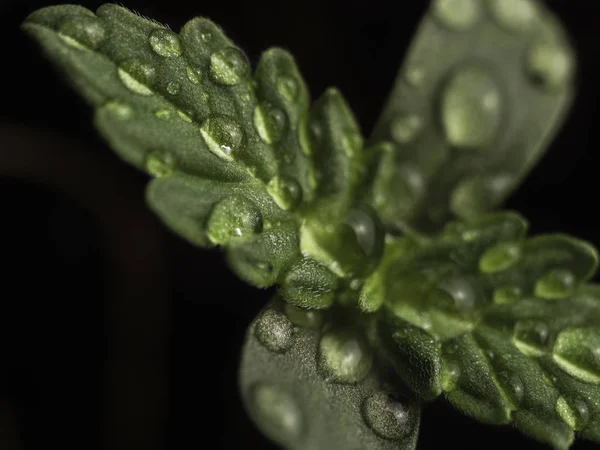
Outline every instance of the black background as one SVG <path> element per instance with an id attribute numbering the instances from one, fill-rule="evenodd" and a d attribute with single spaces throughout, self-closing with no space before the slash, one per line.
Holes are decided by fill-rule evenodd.
<path id="1" fill-rule="evenodd" d="M 121 163 L 98 138 L 91 124 L 92 112 L 62 81 L 17 27 L 27 14 L 48 4 L 43 1 L 0 1 L 0 254 L 4 261 L 0 284 L 0 449 L 40 449 L 49 447 L 101 449 L 273 448 L 248 421 L 237 396 L 236 368 L 245 329 L 270 294 L 245 285 L 230 274 L 218 252 L 195 249 L 163 228 L 143 204 L 144 175 Z M 215 20 L 255 63 L 261 51 L 274 44 L 291 50 L 315 98 L 329 85 L 338 85 L 356 113 L 363 130 L 370 131 L 427 2 L 402 0 L 277 2 L 225 0 L 205 2 L 129 0 L 127 6 L 178 29 L 189 19 L 200 14 Z M 568 121 L 540 163 L 506 205 L 530 218 L 532 233 L 563 231 L 600 245 L 597 184 L 600 173 L 598 120 L 600 93 L 600 2 L 578 0 L 548 1 L 569 30 L 579 57 L 578 95 Z M 441 401 L 425 407 L 419 449 L 432 449 L 441 445 L 466 449 L 508 445 L 520 448 L 544 448 L 507 427 L 487 427 L 455 413 Z M 126 390 L 116 408 L 105 401 L 116 388 Z M 102 2 L 80 1 L 85 7 L 96 9 Z M 116 369 L 118 384 L 113 386 L 109 374 Z M 577 443 L 576 449 L 593 448 L 591 444 Z"/>

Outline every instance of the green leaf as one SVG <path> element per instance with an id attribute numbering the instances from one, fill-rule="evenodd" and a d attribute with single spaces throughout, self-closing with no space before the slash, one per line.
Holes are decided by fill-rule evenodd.
<path id="1" fill-rule="evenodd" d="M 387 228 L 402 229 L 405 223 L 427 231 L 439 231 L 452 216 L 464 219 L 472 219 L 495 208 L 514 190 L 541 155 L 560 126 L 573 98 L 575 57 L 561 24 L 539 0 L 481 2 L 476 0 L 456 1 L 434 0 L 422 21 L 408 51 L 382 114 L 368 143 L 371 155 L 369 169 L 372 188 L 366 197 L 376 208 Z"/>
<path id="2" fill-rule="evenodd" d="M 316 308 L 330 307 L 340 279 L 373 271 L 381 257 L 384 236 L 375 213 L 365 205 L 354 204 L 353 199 L 362 179 L 362 137 L 352 113 L 339 92 L 330 87 L 309 110 L 309 94 L 292 57 L 284 50 L 273 47 L 262 54 L 254 75 L 244 53 L 229 40 L 218 26 L 206 18 L 193 18 L 178 33 L 119 6 L 106 3 L 94 13 L 82 7 L 68 5 L 48 7 L 29 15 L 22 28 L 33 37 L 73 86 L 95 109 L 95 123 L 101 135 L 120 157 L 156 178 L 148 186 L 147 201 L 168 227 L 192 243 L 205 247 L 219 245 L 225 249 L 229 264 L 240 277 L 255 286 L 264 287 L 279 283 L 283 297 L 298 305 Z"/>
<path id="3" fill-rule="evenodd" d="M 294 309 L 275 299 L 258 316 L 248 328 L 242 354 L 239 378 L 243 401 L 250 416 L 265 434 L 286 449 L 299 449 L 313 448 L 338 450 L 355 449 L 415 449 L 420 417 L 420 408 L 417 402 L 405 393 L 401 383 L 383 366 L 377 363 L 359 331 L 338 324 L 322 312 Z"/>
<path id="4" fill-rule="evenodd" d="M 600 418 L 592 413 L 600 404 L 600 287 L 584 284 L 594 273 L 598 264 L 598 253 L 589 243 L 560 234 L 525 238 L 526 222 L 515 213 L 505 212 L 482 217 L 472 221 L 449 223 L 442 233 L 430 237 L 405 236 L 387 240 L 383 262 L 367 280 L 363 289 L 383 297 L 383 305 L 376 313 L 378 345 L 400 377 L 422 398 L 430 400 L 443 391 L 450 402 L 463 412 L 485 422 L 496 424 L 512 423 L 523 432 L 558 449 L 566 449 L 573 442 L 575 430 L 588 438 L 597 440 Z"/>

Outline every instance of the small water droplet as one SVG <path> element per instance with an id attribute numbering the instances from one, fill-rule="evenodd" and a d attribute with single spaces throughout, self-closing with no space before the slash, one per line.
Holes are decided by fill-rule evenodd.
<path id="1" fill-rule="evenodd" d="M 394 117 L 390 124 L 390 129 L 391 135 L 395 142 L 402 144 L 407 144 L 413 141 L 417 137 L 423 126 L 422 120 L 418 115 L 412 114 L 404 114 Z"/>
<path id="2" fill-rule="evenodd" d="M 473 283 L 469 278 L 458 276 L 453 276 L 442 281 L 429 293 L 428 302 L 433 308 L 443 310 L 449 313 L 463 315 L 470 313 L 477 305 L 477 292 Z"/>
<path id="3" fill-rule="evenodd" d="M 319 360 L 320 366 L 330 380 L 337 383 L 352 384 L 362 381 L 370 372 L 372 364 L 372 355 L 370 350 L 366 343 L 353 332 L 348 330 L 338 330 L 325 333 L 322 337 L 319 344 Z"/>
<path id="4" fill-rule="evenodd" d="M 173 169 L 172 167 L 173 163 L 171 156 L 166 155 L 162 157 L 156 154 L 152 153 L 147 156 L 146 161 L 146 169 L 149 174 L 157 178 L 167 176 L 173 173 Z"/>
<path id="5" fill-rule="evenodd" d="M 513 332 L 513 344 L 524 354 L 533 357 L 538 357 L 544 355 L 549 349 L 549 328 L 545 323 L 537 320 L 521 320 L 516 323 Z"/>
<path id="6" fill-rule="evenodd" d="M 248 76 L 250 71 L 248 63 L 243 53 L 234 47 L 230 47 L 211 54 L 210 67 L 210 74 L 212 79 L 217 83 L 222 85 L 231 86 L 239 84 L 242 80 Z"/>
<path id="7" fill-rule="evenodd" d="M 505 270 L 512 266 L 520 259 L 522 248 L 520 243 L 516 242 L 502 242 L 491 247 L 486 250 L 479 260 L 479 270 L 484 273 L 492 273 Z"/>
<path id="8" fill-rule="evenodd" d="M 106 39 L 107 35 L 106 30 L 101 20 L 95 17 L 80 15 L 69 15 L 61 22 L 58 28 L 58 34 L 65 42 L 73 47 L 83 50 L 96 50 Z"/>
<path id="9" fill-rule="evenodd" d="M 296 439 L 303 434 L 303 418 L 299 407 L 291 395 L 282 389 L 271 384 L 260 382 L 252 387 L 251 394 L 252 403 L 251 408 L 260 424 L 262 430 L 266 431 L 267 435 L 276 441 L 281 442 L 290 442 Z"/>
<path id="10" fill-rule="evenodd" d="M 481 149 L 490 145 L 496 136 L 501 122 L 503 107 L 501 93 L 496 82 L 489 71 L 477 66 L 473 65 L 464 68 L 455 73 L 443 89 L 441 103 L 441 120 L 447 139 L 452 146 L 461 149 Z"/>
<path id="11" fill-rule="evenodd" d="M 551 90 L 562 87 L 571 79 L 574 67 L 573 58 L 565 47 L 559 43 L 547 40 L 539 40 L 533 44 L 528 54 L 527 61 L 527 71 L 534 83 L 539 85 L 545 89 Z"/>
<path id="12" fill-rule="evenodd" d="M 521 402 L 523 398 L 524 392 L 524 388 L 523 383 L 519 375 L 516 373 L 508 371 L 502 371 L 497 374 L 497 379 L 501 384 L 505 393 L 508 397 L 511 402 L 514 406 L 518 406 Z"/>
<path id="13" fill-rule="evenodd" d="M 271 179 L 267 185 L 267 190 L 277 205 L 284 210 L 292 210 L 298 206 L 302 200 L 303 191 L 299 183 L 294 179 L 287 177 L 277 176 Z"/>
<path id="14" fill-rule="evenodd" d="M 441 24 L 453 30 L 460 31 L 466 30 L 474 26 L 480 18 L 481 13 L 480 2 L 477 0 L 435 0 L 433 6 L 433 11 L 434 17 L 439 20 Z"/>
<path id="15" fill-rule="evenodd" d="M 244 238 L 260 233 L 263 227 L 263 222 L 262 215 L 253 203 L 242 197 L 235 197 L 231 196 L 219 201 L 213 208 L 207 223 L 207 234 L 210 240 L 215 244 L 226 244 L 232 240 Z"/>
<path id="16" fill-rule="evenodd" d="M 160 109 L 156 111 L 155 112 L 155 116 L 160 119 L 166 121 L 170 120 L 172 117 L 173 113 L 174 112 L 168 109 Z"/>
<path id="17" fill-rule="evenodd" d="M 281 139 L 286 125 L 286 116 L 283 111 L 269 103 L 265 102 L 262 102 L 255 107 L 253 117 L 254 125 L 261 139 L 268 144 L 276 143 Z"/>
<path id="18" fill-rule="evenodd" d="M 189 81 L 193 84 L 199 84 L 201 77 L 202 72 L 200 70 L 188 65 L 186 68 L 186 74 Z"/>
<path id="19" fill-rule="evenodd" d="M 537 8 L 534 2 L 530 0 L 490 0 L 490 6 L 493 15 L 499 25 L 509 31 L 516 32 L 524 32 L 532 29 L 538 17 L 538 13 Z"/>
<path id="20" fill-rule="evenodd" d="M 534 292 L 537 297 L 548 299 L 557 299 L 566 298 L 574 292 L 576 285 L 576 280 L 575 276 L 571 271 L 564 269 L 554 269 L 542 276 L 536 283 Z"/>
<path id="21" fill-rule="evenodd" d="M 132 108 L 128 105 L 115 101 L 107 101 L 103 106 L 103 108 L 115 117 L 121 120 L 126 120 L 132 118 L 134 113 Z"/>
<path id="22" fill-rule="evenodd" d="M 151 66 L 136 60 L 127 60 L 120 64 L 118 71 L 118 75 L 125 86 L 131 91 L 137 94 L 147 96 L 153 94 L 153 92 L 150 88 L 151 82 L 153 79 L 155 71 Z"/>
<path id="23" fill-rule="evenodd" d="M 171 82 L 168 82 L 166 89 L 169 94 L 171 95 L 175 95 L 179 93 L 181 87 L 179 83 L 173 81 L 169 81 Z"/>
<path id="24" fill-rule="evenodd" d="M 255 334 L 260 343 L 271 351 L 278 353 L 283 353 L 289 349 L 293 343 L 294 329 L 292 324 L 285 314 L 272 309 L 268 309 L 262 313 L 256 325 Z"/>
<path id="25" fill-rule="evenodd" d="M 281 75 L 276 82 L 276 86 L 278 91 L 286 100 L 291 102 L 295 100 L 298 94 L 299 88 L 298 83 L 295 78 L 285 75 Z"/>
<path id="26" fill-rule="evenodd" d="M 590 417 L 589 409 L 585 401 L 578 398 L 569 401 L 561 396 L 557 400 L 555 410 L 560 416 L 569 426 L 575 430 L 580 430 L 584 428 L 589 421 Z"/>
<path id="27" fill-rule="evenodd" d="M 570 327 L 560 332 L 556 340 L 553 350 L 553 358 L 557 365 L 567 373 L 572 376 L 587 383 L 600 384 L 600 329 L 593 327 Z"/>
<path id="28" fill-rule="evenodd" d="M 201 124 L 200 131 L 210 151 L 219 157 L 227 161 L 231 161 L 235 158 L 235 153 L 241 146 L 244 138 L 244 134 L 242 129 L 235 120 L 226 116 L 210 116 Z"/>
<path id="29" fill-rule="evenodd" d="M 517 301 L 522 297 L 523 293 L 521 288 L 517 286 L 509 286 L 495 289 L 493 295 L 493 301 L 498 304 L 508 304 L 513 303 Z"/>
<path id="30" fill-rule="evenodd" d="M 412 409 L 405 399 L 401 400 L 392 396 L 386 392 L 381 391 L 370 395 L 364 401 L 362 407 L 363 418 L 366 424 L 381 438 L 391 440 L 398 440 L 402 439 L 411 433 L 414 421 Z"/>
<path id="31" fill-rule="evenodd" d="M 149 40 L 152 50 L 159 55 L 165 57 L 171 57 L 180 56 L 182 53 L 182 47 L 179 38 L 176 33 L 164 28 L 159 28 L 152 31 L 149 36 Z"/>
<path id="32" fill-rule="evenodd" d="M 320 311 L 309 309 L 299 307 L 286 302 L 284 309 L 285 313 L 292 324 L 305 328 L 317 329 L 320 328 L 323 322 L 323 313 Z"/>

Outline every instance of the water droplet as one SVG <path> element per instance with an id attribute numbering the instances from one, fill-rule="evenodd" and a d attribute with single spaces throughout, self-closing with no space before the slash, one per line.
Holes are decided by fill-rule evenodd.
<path id="1" fill-rule="evenodd" d="M 455 276 L 446 279 L 442 281 L 429 293 L 428 300 L 429 305 L 435 309 L 439 309 L 454 314 L 464 315 L 472 312 L 476 306 L 478 294 L 472 281 L 465 277 Z"/>
<path id="2" fill-rule="evenodd" d="M 261 429 L 265 431 L 267 435 L 277 442 L 290 442 L 296 439 L 303 434 L 303 418 L 299 407 L 291 395 L 282 389 L 273 385 L 260 382 L 253 386 L 251 393 L 252 404 L 251 409 L 254 414 L 256 419 L 261 425 Z"/>
<path id="3" fill-rule="evenodd" d="M 303 193 L 300 184 L 293 178 L 277 176 L 271 179 L 267 185 L 267 190 L 277 205 L 284 210 L 292 210 L 298 206 L 302 200 Z"/>
<path id="4" fill-rule="evenodd" d="M 134 113 L 133 110 L 129 105 L 125 104 L 115 101 L 108 101 L 103 105 L 103 109 L 107 111 L 115 117 L 121 120 L 126 120 L 132 118 Z"/>
<path id="5" fill-rule="evenodd" d="M 174 112 L 168 109 L 160 109 L 156 111 L 155 112 L 155 116 L 161 120 L 167 121 L 171 119 Z"/>
<path id="6" fill-rule="evenodd" d="M 423 126 L 422 119 L 418 116 L 414 114 L 403 114 L 405 115 L 400 115 L 393 118 L 390 124 L 390 129 L 391 135 L 395 142 L 402 144 L 407 144 L 413 141 L 419 133 Z"/>
<path id="7" fill-rule="evenodd" d="M 192 123 L 192 118 L 187 114 L 182 111 L 178 110 L 177 113 L 178 115 L 181 119 L 182 120 L 188 123 Z"/>
<path id="8" fill-rule="evenodd" d="M 557 400 L 555 408 L 556 411 L 560 416 L 569 426 L 575 430 L 580 430 L 584 428 L 589 421 L 590 417 L 589 409 L 585 401 L 577 398 L 570 401 L 561 396 Z"/>
<path id="9" fill-rule="evenodd" d="M 149 41 L 153 51 L 159 55 L 165 57 L 171 57 L 180 56 L 182 53 L 182 47 L 179 38 L 176 33 L 175 33 L 170 30 L 162 28 L 159 28 L 152 31 L 149 36 Z"/>
<path id="10" fill-rule="evenodd" d="M 493 301 L 498 304 L 508 304 L 513 303 L 517 301 L 521 298 L 523 293 L 521 288 L 517 286 L 509 286 L 495 289 L 493 295 Z"/>
<path id="11" fill-rule="evenodd" d="M 294 77 L 283 75 L 277 78 L 276 85 L 277 89 L 280 94 L 287 100 L 291 102 L 295 100 L 298 94 L 299 88 L 298 83 Z"/>
<path id="12" fill-rule="evenodd" d="M 307 309 L 296 306 L 289 303 L 286 303 L 284 307 L 284 311 L 290 321 L 295 325 L 305 328 L 317 329 L 320 328 L 323 322 L 323 313 L 316 310 Z"/>
<path id="13" fill-rule="evenodd" d="M 262 102 L 255 107 L 253 117 L 254 125 L 261 139 L 265 142 L 269 144 L 277 142 L 281 139 L 286 123 L 286 116 L 283 111 L 269 103 L 265 102 Z"/>
<path id="14" fill-rule="evenodd" d="M 255 334 L 260 343 L 272 352 L 283 353 L 289 349 L 293 343 L 294 329 L 292 324 L 285 314 L 271 309 L 268 309 L 262 313 L 256 325 Z"/>
<path id="15" fill-rule="evenodd" d="M 392 396 L 386 392 L 376 392 L 365 399 L 362 406 L 362 412 L 365 423 L 381 438 L 391 440 L 399 440 L 407 436 L 412 431 L 413 425 L 413 413 L 410 406 L 406 400 L 402 401 Z"/>
<path id="16" fill-rule="evenodd" d="M 490 6 L 493 14 L 499 25 L 509 31 L 518 32 L 524 32 L 532 29 L 538 17 L 538 13 L 537 8 L 534 2 L 530 0 L 490 0 Z"/>
<path id="17" fill-rule="evenodd" d="M 553 350 L 553 358 L 557 365 L 567 373 L 575 378 L 588 383 L 600 384 L 600 329 L 592 327 L 571 327 L 560 332 L 556 340 Z"/>
<path id="18" fill-rule="evenodd" d="M 253 203 L 242 197 L 235 197 L 231 196 L 219 201 L 213 208 L 207 223 L 207 233 L 210 240 L 216 244 L 225 244 L 234 239 L 240 239 L 260 233 L 263 227 L 263 220 L 260 212 Z"/>
<path id="19" fill-rule="evenodd" d="M 210 32 L 206 32 L 201 34 L 201 39 L 205 42 L 207 42 L 211 40 L 212 38 L 212 33 Z"/>
<path id="20" fill-rule="evenodd" d="M 232 86 L 238 84 L 249 75 L 250 69 L 245 56 L 241 51 L 233 47 L 230 47 L 211 54 L 210 73 L 212 79 L 219 84 L 223 85 Z"/>
<path id="21" fill-rule="evenodd" d="M 155 71 L 151 66 L 136 60 L 127 60 L 120 64 L 118 71 L 118 75 L 125 86 L 134 93 L 147 96 L 153 94 L 153 91 L 149 87 L 154 76 Z"/>
<path id="22" fill-rule="evenodd" d="M 489 146 L 493 141 L 498 132 L 503 112 L 501 95 L 498 85 L 489 71 L 477 66 L 468 66 L 455 73 L 444 88 L 441 100 L 441 120 L 447 139 L 452 146 L 462 149 L 479 149 Z"/>
<path id="23" fill-rule="evenodd" d="M 479 260 L 479 270 L 484 273 L 492 273 L 505 270 L 512 266 L 520 259 L 522 250 L 520 242 L 502 242 L 491 247 L 486 250 Z"/>
<path id="24" fill-rule="evenodd" d="M 106 30 L 101 20 L 95 17 L 80 15 L 68 15 L 61 23 L 58 29 L 58 34 L 65 42 L 73 47 L 83 50 L 95 50 L 104 42 L 107 36 Z"/>
<path id="25" fill-rule="evenodd" d="M 322 337 L 319 344 L 319 361 L 321 369 L 325 372 L 327 377 L 333 382 L 349 384 L 360 382 L 367 376 L 371 369 L 372 363 L 372 355 L 370 350 L 366 343 L 353 332 L 348 330 L 338 330 L 325 333 Z"/>
<path id="26" fill-rule="evenodd" d="M 210 151 L 219 157 L 225 160 L 230 161 L 234 160 L 235 152 L 241 147 L 244 136 L 242 128 L 231 118 L 224 116 L 211 116 L 204 121 L 200 128 L 201 133 Z"/>
<path id="27" fill-rule="evenodd" d="M 168 83 L 166 89 L 169 94 L 171 95 L 175 95 L 179 93 L 180 89 L 180 84 L 176 82 L 172 81 L 171 81 L 169 82 Z"/>
<path id="28" fill-rule="evenodd" d="M 483 214 L 493 208 L 501 197 L 513 185 L 514 177 L 506 172 L 493 175 L 476 175 L 470 178 L 465 179 L 458 184 L 451 194 L 450 205 L 451 210 L 454 214 L 463 219 L 473 219 Z"/>
<path id="29" fill-rule="evenodd" d="M 202 72 L 198 69 L 195 68 L 191 66 L 187 66 L 186 69 L 186 74 L 189 81 L 194 84 L 199 84 L 201 77 Z"/>
<path id="30" fill-rule="evenodd" d="M 172 158 L 167 155 L 161 157 L 158 155 L 152 153 L 147 156 L 146 161 L 146 169 L 149 174 L 157 178 L 170 175 L 173 171 L 172 167 L 173 163 Z"/>
<path id="31" fill-rule="evenodd" d="M 538 357 L 544 355 L 549 349 L 549 327 L 543 322 L 535 320 L 521 320 L 516 323 L 513 332 L 513 344 L 524 354 L 533 357 Z"/>
<path id="32" fill-rule="evenodd" d="M 559 43 L 546 40 L 539 40 L 533 44 L 528 54 L 527 61 L 527 71 L 534 83 L 540 85 L 542 88 L 551 90 L 562 87 L 571 79 L 574 67 L 573 58 L 565 47 Z"/>
<path id="33" fill-rule="evenodd" d="M 480 2 L 477 0 L 435 0 L 433 6 L 433 11 L 434 17 L 439 20 L 441 24 L 453 30 L 462 31 L 469 29 L 476 24 L 481 14 Z"/>
<path id="34" fill-rule="evenodd" d="M 508 371 L 501 371 L 496 375 L 499 382 L 502 386 L 505 393 L 508 397 L 511 403 L 515 406 L 519 405 L 523 398 L 524 392 L 524 388 L 523 383 L 519 375 L 516 373 Z"/>
<path id="35" fill-rule="evenodd" d="M 536 283 L 534 292 L 537 297 L 549 299 L 558 299 L 565 298 L 572 294 L 576 285 L 576 280 L 575 276 L 571 271 L 563 269 L 554 269 L 542 276 Z"/>

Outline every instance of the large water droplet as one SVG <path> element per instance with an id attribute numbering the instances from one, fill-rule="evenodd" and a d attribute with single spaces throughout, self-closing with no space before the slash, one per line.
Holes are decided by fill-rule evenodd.
<path id="1" fill-rule="evenodd" d="M 559 333 L 553 348 L 553 359 L 565 372 L 576 378 L 585 382 L 596 384 L 600 384 L 600 329 L 593 327 L 572 327 L 564 330 Z"/>
<path id="2" fill-rule="evenodd" d="M 476 24 L 481 14 L 480 0 L 435 0 L 433 6 L 433 11 L 434 17 L 439 20 L 441 24 L 453 30 L 462 31 L 469 29 Z"/>
<path id="3" fill-rule="evenodd" d="M 295 100 L 298 94 L 299 89 L 297 80 L 290 76 L 285 75 L 281 75 L 276 82 L 276 86 L 279 93 L 287 100 L 291 102 Z"/>
<path id="4" fill-rule="evenodd" d="M 162 28 L 158 28 L 151 32 L 149 38 L 150 45 L 154 52 L 163 57 L 171 57 L 180 56 L 182 53 L 182 47 L 179 38 L 176 33 L 175 33 L 170 30 Z"/>
<path id="5" fill-rule="evenodd" d="M 320 328 L 323 322 L 323 313 L 320 311 L 302 308 L 286 302 L 284 309 L 285 313 L 290 321 L 295 325 L 305 328 L 317 329 Z"/>
<path id="6" fill-rule="evenodd" d="M 74 47 L 84 50 L 95 50 L 104 42 L 107 36 L 106 30 L 101 20 L 95 17 L 79 15 L 69 16 L 61 22 L 58 30 L 59 36 L 68 44 Z"/>
<path id="7" fill-rule="evenodd" d="M 530 0 L 490 0 L 490 6 L 494 17 L 500 26 L 509 31 L 518 32 L 524 32 L 532 29 L 538 18 L 538 13 L 536 4 Z"/>
<path id="8" fill-rule="evenodd" d="M 516 406 L 520 404 L 523 398 L 524 392 L 524 388 L 522 380 L 518 374 L 510 371 L 501 371 L 496 375 L 498 380 L 501 384 L 505 393 L 513 405 Z"/>
<path id="9" fill-rule="evenodd" d="M 289 319 L 282 313 L 272 309 L 268 309 L 262 313 L 256 325 L 255 334 L 260 343 L 272 352 L 283 353 L 290 348 L 293 342 L 294 332 L 293 326 Z"/>
<path id="10" fill-rule="evenodd" d="M 495 289 L 493 295 L 493 301 L 498 304 L 508 304 L 513 303 L 517 301 L 522 297 L 523 293 L 521 288 L 517 286 L 509 286 Z"/>
<path id="11" fill-rule="evenodd" d="M 410 406 L 406 400 L 402 401 L 392 396 L 386 392 L 377 392 L 366 398 L 362 406 L 362 413 L 366 424 L 379 436 L 384 439 L 393 440 L 399 440 L 407 436 L 412 430 L 413 415 Z"/>
<path id="12" fill-rule="evenodd" d="M 290 442 L 302 435 L 303 431 L 303 418 L 300 409 L 295 401 L 289 393 L 276 386 L 265 383 L 258 383 L 251 389 L 252 409 L 257 419 L 261 425 L 261 429 L 265 430 L 267 435 L 276 441 L 281 442 Z"/>
<path id="13" fill-rule="evenodd" d="M 242 128 L 231 118 L 224 116 L 211 116 L 204 121 L 200 128 L 201 133 L 210 151 L 224 160 L 230 161 L 234 160 L 235 152 L 241 147 L 244 136 Z"/>
<path id="14" fill-rule="evenodd" d="M 346 330 L 336 330 L 327 332 L 323 335 L 319 344 L 319 359 L 320 367 L 331 381 L 348 384 L 356 383 L 363 380 L 367 376 L 371 369 L 372 363 L 372 355 L 370 350 L 366 343 L 352 331 Z"/>
<path id="15" fill-rule="evenodd" d="M 125 86 L 134 93 L 147 96 L 153 94 L 153 91 L 149 87 L 154 77 L 155 72 L 153 68 L 149 65 L 136 60 L 127 60 L 120 64 L 118 70 L 118 75 Z"/>
<path id="16" fill-rule="evenodd" d="M 249 75 L 250 69 L 245 56 L 241 51 L 233 47 L 230 47 L 211 54 L 210 73 L 212 79 L 216 82 L 223 85 L 232 86 L 238 84 Z"/>
<path id="17" fill-rule="evenodd" d="M 529 51 L 527 61 L 527 71 L 534 83 L 538 84 L 543 88 L 552 90 L 564 86 L 571 78 L 573 72 L 574 66 L 573 58 L 564 46 L 556 42 L 548 40 L 539 40 L 533 44 Z"/>
<path id="18" fill-rule="evenodd" d="M 245 238 L 261 232 L 263 227 L 263 220 L 260 212 L 253 203 L 242 197 L 235 197 L 231 196 L 219 201 L 213 208 L 207 223 L 207 233 L 210 240 L 216 244 L 225 244 L 229 242 L 233 239 Z"/>
<path id="19" fill-rule="evenodd" d="M 167 92 L 171 95 L 175 95 L 179 93 L 181 87 L 180 84 L 174 81 L 169 81 L 166 87 Z"/>
<path id="20" fill-rule="evenodd" d="M 170 175 L 173 171 L 173 161 L 171 155 L 163 155 L 162 157 L 156 154 L 150 153 L 146 159 L 146 169 L 148 173 L 155 177 L 161 177 Z"/>
<path id="21" fill-rule="evenodd" d="M 303 192 L 299 182 L 289 177 L 277 176 L 271 179 L 267 185 L 267 190 L 277 205 L 284 210 L 292 210 L 298 206 L 302 199 Z"/>
<path id="22" fill-rule="evenodd" d="M 513 334 L 513 344 L 524 354 L 533 357 L 538 357 L 543 355 L 549 351 L 549 328 L 545 323 L 537 320 L 524 320 L 516 322 Z"/>
<path id="23" fill-rule="evenodd" d="M 574 274 L 570 271 L 565 269 L 554 269 L 542 276 L 536 283 L 534 291 L 535 295 L 538 297 L 549 299 L 558 299 L 565 298 L 572 294 L 575 288 L 577 281 Z"/>
<path id="24" fill-rule="evenodd" d="M 495 245 L 487 249 L 481 257 L 479 261 L 479 270 L 484 273 L 493 273 L 507 269 L 516 263 L 521 258 L 521 244 L 517 242 L 504 242 Z"/>
<path id="25" fill-rule="evenodd" d="M 286 123 L 286 116 L 283 111 L 269 103 L 262 102 L 255 107 L 253 117 L 254 125 L 259 135 L 263 141 L 269 144 L 277 142 L 281 139 Z"/>
<path id="26" fill-rule="evenodd" d="M 473 219 L 490 210 L 510 187 L 514 180 L 513 176 L 507 173 L 500 173 L 493 175 L 475 176 L 464 180 L 458 184 L 451 194 L 450 207 L 453 213 L 459 217 L 465 219 Z"/>
<path id="27" fill-rule="evenodd" d="M 452 146 L 462 149 L 479 149 L 489 146 L 493 141 L 498 131 L 502 116 L 502 102 L 501 93 L 496 82 L 489 71 L 477 66 L 470 66 L 460 70 L 452 76 L 442 92 L 441 105 L 441 120 L 447 139 Z"/>
<path id="28" fill-rule="evenodd" d="M 465 277 L 455 276 L 446 279 L 440 282 L 435 289 L 431 291 L 428 297 L 428 301 L 429 305 L 436 309 L 440 309 L 452 314 L 464 315 L 472 312 L 477 305 L 478 293 L 476 288 L 471 280 Z"/>
<path id="29" fill-rule="evenodd" d="M 201 79 L 202 72 L 198 69 L 191 66 L 187 66 L 186 69 L 186 74 L 189 81 L 194 84 L 199 84 L 199 83 Z"/>
<path id="30" fill-rule="evenodd" d="M 402 144 L 407 144 L 413 141 L 422 129 L 423 125 L 422 120 L 418 115 L 412 114 L 403 114 L 405 115 L 400 115 L 393 118 L 390 124 L 390 133 L 395 142 Z"/>
<path id="31" fill-rule="evenodd" d="M 589 409 L 585 401 L 578 398 L 569 401 L 562 396 L 557 399 L 555 410 L 560 416 L 569 426 L 575 430 L 580 430 L 584 428 L 589 421 L 590 417 Z"/>

